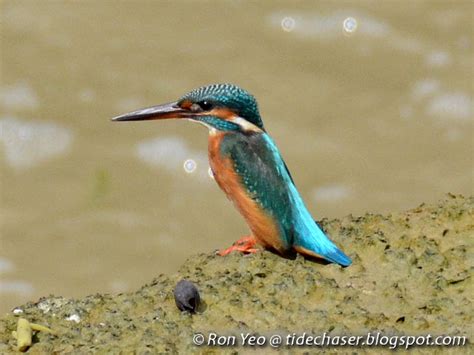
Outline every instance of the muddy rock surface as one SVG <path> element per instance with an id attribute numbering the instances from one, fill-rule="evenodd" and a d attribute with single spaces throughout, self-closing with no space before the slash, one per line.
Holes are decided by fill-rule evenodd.
<path id="1" fill-rule="evenodd" d="M 324 220 L 320 223 L 330 236 L 353 260 L 353 265 L 347 268 L 332 264 L 326 265 L 299 257 L 286 259 L 267 251 L 245 256 L 237 254 L 221 257 L 212 253 L 195 255 L 184 263 L 176 275 L 161 275 L 134 292 L 115 295 L 95 294 L 80 300 L 51 296 L 19 306 L 0 319 L 0 353 L 16 352 L 16 342 L 11 333 L 16 327 L 20 317 L 52 328 L 58 335 L 37 332 L 27 353 L 111 353 L 126 352 L 149 353 L 166 352 L 233 353 L 252 352 L 254 347 L 241 347 L 240 333 L 248 333 L 264 335 L 297 333 L 339 335 L 364 335 L 369 332 L 380 332 L 384 334 L 463 335 L 472 340 L 473 330 L 472 284 L 474 224 L 474 197 L 448 195 L 437 205 L 422 205 L 406 212 L 383 216 L 370 214 L 360 217 L 349 216 L 338 220 Z M 181 278 L 193 282 L 199 289 L 201 300 L 197 313 L 179 312 L 172 291 Z M 234 347 L 197 346 L 193 344 L 193 335 L 200 332 L 207 337 L 212 332 L 222 335 L 235 335 L 238 341 Z M 389 352 L 388 347 L 326 347 L 317 349 L 332 353 L 374 353 Z M 473 353 L 474 348 L 468 344 L 461 348 L 419 347 L 414 351 L 423 353 Z M 281 347 L 286 352 L 314 352 L 313 347 Z M 268 353 L 273 349 L 268 345 L 256 348 Z"/>

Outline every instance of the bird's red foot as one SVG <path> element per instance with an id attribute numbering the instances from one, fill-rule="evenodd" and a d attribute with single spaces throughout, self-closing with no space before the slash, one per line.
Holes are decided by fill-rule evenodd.
<path id="1" fill-rule="evenodd" d="M 255 248 L 256 242 L 255 238 L 252 236 L 245 236 L 237 241 L 230 247 L 226 249 L 220 251 L 217 253 L 221 256 L 224 256 L 229 254 L 234 251 L 238 251 L 244 253 L 255 253 L 259 250 Z"/>

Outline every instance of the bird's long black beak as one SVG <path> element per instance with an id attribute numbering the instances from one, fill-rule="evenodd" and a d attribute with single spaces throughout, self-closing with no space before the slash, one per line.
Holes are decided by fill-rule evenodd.
<path id="1" fill-rule="evenodd" d="M 112 118 L 112 121 L 133 121 L 144 120 L 167 119 L 190 118 L 191 112 L 188 110 L 182 108 L 175 102 L 159 105 L 142 109 L 128 113 Z"/>

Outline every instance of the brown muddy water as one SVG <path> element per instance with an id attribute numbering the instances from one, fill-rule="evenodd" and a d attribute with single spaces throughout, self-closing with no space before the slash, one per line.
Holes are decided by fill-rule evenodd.
<path id="1" fill-rule="evenodd" d="M 164 1 L 124 1 L 120 2 L 2 1 L 1 6 L 0 164 L 1 176 L 0 311 L 4 313 L 16 305 L 51 293 L 71 297 L 97 292 L 119 292 L 135 288 L 160 273 L 171 273 L 190 255 L 228 246 L 247 231 L 246 225 L 209 176 L 206 157 L 207 133 L 204 128 L 184 122 L 111 123 L 110 117 L 141 107 L 171 101 L 193 88 L 214 82 L 233 82 L 256 95 L 266 127 L 278 145 L 314 218 L 339 217 L 352 213 L 397 211 L 439 199 L 447 192 L 473 194 L 473 22 L 473 3 L 469 1 L 328 2 Z M 350 253 L 350 244 L 341 247 Z"/>

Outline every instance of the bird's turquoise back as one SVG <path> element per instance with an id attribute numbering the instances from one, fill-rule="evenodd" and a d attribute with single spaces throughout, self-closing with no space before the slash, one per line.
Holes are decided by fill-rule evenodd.
<path id="1" fill-rule="evenodd" d="M 279 227 L 281 242 L 287 250 L 295 246 L 304 248 L 321 256 L 330 261 L 346 266 L 351 265 L 351 260 L 332 243 L 312 218 L 296 188 L 283 160 L 273 141 L 265 132 L 256 134 L 246 135 L 239 133 L 225 135 L 221 145 L 221 153 L 232 160 L 236 172 L 240 177 L 248 195 L 260 205 L 264 211 L 272 217 Z"/>

